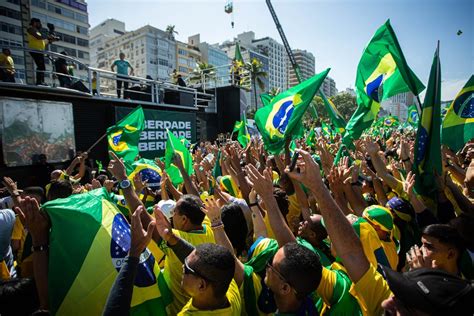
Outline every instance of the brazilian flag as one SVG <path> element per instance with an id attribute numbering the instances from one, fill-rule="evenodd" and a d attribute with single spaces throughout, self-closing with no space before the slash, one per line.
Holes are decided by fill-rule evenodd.
<path id="1" fill-rule="evenodd" d="M 407 112 L 407 122 L 412 126 L 417 126 L 419 118 L 418 111 L 415 104 L 414 104 L 410 106 L 409 105 Z"/>
<path id="2" fill-rule="evenodd" d="M 129 180 L 133 183 L 133 179 L 138 173 L 143 181 L 147 181 L 147 185 L 150 187 L 160 187 L 161 177 L 162 171 L 156 164 L 153 160 L 142 158 L 132 163 L 133 171 L 128 175 Z"/>
<path id="3" fill-rule="evenodd" d="M 132 164 L 139 152 L 138 148 L 138 144 L 141 132 L 145 129 L 145 121 L 143 109 L 139 106 L 132 111 L 115 125 L 108 128 L 107 133 L 108 144 L 109 150 L 113 151 L 119 158 L 123 158 L 127 165 Z"/>
<path id="4" fill-rule="evenodd" d="M 424 100 L 416 137 L 414 159 L 413 169 L 416 177 L 415 187 L 416 193 L 429 197 L 434 197 L 437 190 L 435 184 L 436 174 L 442 175 L 440 129 L 441 121 L 440 115 L 441 107 L 441 73 L 439 55 L 439 46 L 435 54 L 431 69 L 426 95 Z"/>
<path id="5" fill-rule="evenodd" d="M 311 147 L 314 146 L 314 145 L 316 134 L 313 128 L 312 127 L 306 137 L 306 144 Z"/>
<path id="6" fill-rule="evenodd" d="M 242 121 L 238 121 L 235 123 L 233 132 L 238 132 L 237 141 L 241 144 L 243 148 L 246 148 L 248 144 L 250 141 L 250 135 L 248 132 L 247 125 L 247 121 L 245 113 L 243 113 Z"/>
<path id="7" fill-rule="evenodd" d="M 178 154 L 181 158 L 184 168 L 189 176 L 194 172 L 193 167 L 193 163 L 191 154 L 185 146 L 180 140 L 180 138 L 176 137 L 173 133 L 167 130 L 167 134 L 168 136 L 166 144 L 165 155 L 165 167 L 168 174 L 171 180 L 175 185 L 184 182 L 181 176 L 178 168 L 172 163 L 174 154 Z"/>
<path id="8" fill-rule="evenodd" d="M 242 56 L 241 53 L 240 46 L 238 42 L 236 42 L 235 49 L 235 54 L 234 59 L 239 62 L 243 65 L 244 61 Z"/>
<path id="9" fill-rule="evenodd" d="M 323 135 L 328 139 L 332 140 L 333 136 L 333 131 L 330 126 L 331 125 L 326 124 L 325 122 L 321 122 L 321 126 Z"/>
<path id="10" fill-rule="evenodd" d="M 312 100 L 330 70 L 328 69 L 274 97 L 269 104 L 259 109 L 255 115 L 255 120 L 257 127 L 261 134 L 266 150 L 273 154 L 279 154 L 284 148 L 286 139 L 290 137 L 295 137 L 302 136 L 304 132 L 301 120 Z"/>
<path id="11" fill-rule="evenodd" d="M 466 143 L 474 137 L 474 76 L 473 74 L 465 85 L 455 98 L 448 109 L 442 125 L 442 142 L 455 152 L 463 148 Z"/>
<path id="12" fill-rule="evenodd" d="M 358 65 L 356 80 L 357 99 L 358 107 L 346 126 L 346 132 L 343 139 L 344 144 L 353 148 L 353 141 L 359 138 L 365 129 L 369 128 L 378 114 L 381 101 L 397 94 L 410 91 L 417 95 L 424 89 L 424 86 L 408 66 L 394 31 L 391 26 L 389 19 L 387 22 L 378 29 L 364 51 Z"/>
<path id="13" fill-rule="evenodd" d="M 320 91 L 320 95 L 322 99 L 331 122 L 334 126 L 335 127 L 335 131 L 341 134 L 345 133 L 345 127 L 347 123 L 345 121 L 343 117 L 337 109 L 333 102 L 326 98 L 326 97 L 322 91 Z"/>
<path id="14" fill-rule="evenodd" d="M 49 216 L 51 223 L 48 274 L 49 307 L 53 315 L 101 315 L 111 288 L 130 249 L 131 237 L 130 226 L 126 219 L 118 210 L 106 189 L 102 188 L 81 194 L 74 194 L 67 198 L 54 200 L 44 204 L 43 209 Z M 131 305 L 131 315 L 166 315 L 165 307 L 172 298 L 154 256 L 148 249 L 140 255 L 140 262 L 134 284 Z"/>

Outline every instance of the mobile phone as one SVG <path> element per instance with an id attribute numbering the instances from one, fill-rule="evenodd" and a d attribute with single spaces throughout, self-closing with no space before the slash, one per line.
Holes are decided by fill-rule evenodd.
<path id="1" fill-rule="evenodd" d="M 299 156 L 299 152 L 297 151 L 295 151 L 292 158 L 291 164 L 289 170 L 292 171 L 293 171 L 295 167 Z"/>

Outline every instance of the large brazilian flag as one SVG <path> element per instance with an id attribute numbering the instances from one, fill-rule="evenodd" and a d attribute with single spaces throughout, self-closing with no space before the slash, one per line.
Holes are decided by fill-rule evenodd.
<path id="1" fill-rule="evenodd" d="M 418 125 L 419 115 L 418 116 L 418 111 L 415 104 L 414 104 L 410 106 L 409 105 L 407 112 L 407 121 L 410 125 L 414 127 Z"/>
<path id="2" fill-rule="evenodd" d="M 43 207 L 51 219 L 50 247 L 49 254 L 48 280 L 49 302 L 51 313 L 59 315 L 101 315 L 111 287 L 129 251 L 131 239 L 130 226 L 125 217 L 121 214 L 105 189 L 101 188 L 87 193 L 71 195 L 67 198 L 54 200 L 46 203 Z M 140 262 L 134 284 L 131 311 L 131 315 L 166 315 L 165 306 L 171 301 L 171 296 L 154 256 L 149 250 L 145 249 L 140 258 Z"/>
<path id="3" fill-rule="evenodd" d="M 397 94 L 411 91 L 417 96 L 425 87 L 408 66 L 394 31 L 390 24 L 390 19 L 379 28 L 364 50 L 358 65 L 356 80 L 356 87 L 358 107 L 346 126 L 346 133 L 343 139 L 344 144 L 353 148 L 352 141 L 359 138 L 364 130 L 370 127 L 372 123 L 377 116 L 380 109 L 380 103 L 381 101 Z"/>
<path id="4" fill-rule="evenodd" d="M 312 100 L 330 70 L 328 69 L 278 95 L 271 99 L 271 102 L 258 110 L 255 115 L 255 120 L 257 127 L 261 134 L 266 150 L 273 154 L 278 154 L 283 150 L 286 138 L 293 137 L 302 136 L 304 132 L 301 121 L 302 117 L 310 104 Z"/>
<path id="5" fill-rule="evenodd" d="M 145 121 L 143 109 L 139 106 L 122 119 L 116 125 L 112 126 L 107 129 L 107 135 L 109 150 L 113 151 L 118 157 L 123 159 L 126 163 L 127 169 L 132 164 L 139 152 L 138 148 L 138 144 L 141 132 L 144 130 L 145 125 Z"/>
<path id="6" fill-rule="evenodd" d="M 447 112 L 442 125 L 442 143 L 448 146 L 454 151 L 458 151 L 470 140 L 474 138 L 474 75 L 472 75 L 468 81 L 452 102 Z"/>

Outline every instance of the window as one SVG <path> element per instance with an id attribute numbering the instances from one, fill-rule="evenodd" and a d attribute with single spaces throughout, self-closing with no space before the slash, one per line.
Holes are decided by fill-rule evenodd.
<path id="1" fill-rule="evenodd" d="M 44 0 L 31 0 L 31 4 L 34 6 L 44 9 L 46 9 L 46 1 Z"/>
<path id="2" fill-rule="evenodd" d="M 60 36 L 62 41 L 67 43 L 76 44 L 76 38 L 73 36 L 68 35 L 63 33 L 57 32 L 58 36 Z"/>
<path id="3" fill-rule="evenodd" d="M 122 35 L 124 34 L 124 32 L 114 29 L 113 32 L 117 34 Z"/>
<path id="4" fill-rule="evenodd" d="M 9 39 L 4 38 L 0 38 L 0 47 L 11 47 L 9 48 L 18 47 L 23 47 L 23 44 L 20 42 Z"/>
<path id="5" fill-rule="evenodd" d="M 78 57 L 81 58 L 85 59 L 89 59 L 90 55 L 89 57 L 89 53 L 81 51 L 82 50 L 78 50 Z"/>
<path id="6" fill-rule="evenodd" d="M 188 71 L 189 70 L 185 67 L 179 66 L 179 72 L 182 72 L 187 73 Z"/>
<path id="7" fill-rule="evenodd" d="M 180 55 L 187 56 L 187 52 L 186 51 L 182 49 L 178 49 L 178 54 Z"/>
<path id="8" fill-rule="evenodd" d="M 159 58 L 158 60 L 158 64 L 164 66 L 168 66 L 168 60 L 163 59 Z"/>
<path id="9" fill-rule="evenodd" d="M 0 7 L 0 16 L 4 16 L 13 19 L 20 20 L 21 17 L 20 12 L 20 11 L 15 10 L 1 6 Z"/>
<path id="10" fill-rule="evenodd" d="M 7 2 L 18 5 L 20 4 L 20 0 L 7 0 Z"/>
<path id="11" fill-rule="evenodd" d="M 77 33 L 83 34 L 86 35 L 88 34 L 88 29 L 84 27 L 80 26 L 76 26 L 76 29 Z"/>
<path id="12" fill-rule="evenodd" d="M 11 57 L 13 58 L 15 65 L 25 64 L 24 63 L 24 57 L 19 55 L 12 54 Z"/>
<path id="13" fill-rule="evenodd" d="M 89 45 L 89 41 L 84 39 L 78 38 L 77 39 L 77 45 L 85 47 L 88 47 Z"/>
<path id="14" fill-rule="evenodd" d="M 25 79 L 25 70 L 23 69 L 15 69 L 15 78 L 20 79 Z"/>
<path id="15" fill-rule="evenodd" d="M 88 23 L 88 17 L 86 15 L 78 14 L 80 13 L 75 13 L 75 19 L 79 21 L 84 23 Z"/>
<path id="16" fill-rule="evenodd" d="M 184 58 L 180 58 L 182 57 L 178 58 L 178 63 L 180 64 L 187 65 L 187 60 Z"/>
<path id="17" fill-rule="evenodd" d="M 13 34 L 22 35 L 21 27 L 14 25 L 8 23 L 0 22 L 0 27 L 1 31 Z"/>

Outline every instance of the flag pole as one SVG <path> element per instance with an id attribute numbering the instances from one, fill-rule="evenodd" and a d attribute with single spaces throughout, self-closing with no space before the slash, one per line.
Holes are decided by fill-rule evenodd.
<path id="1" fill-rule="evenodd" d="M 105 132 L 97 141 L 88 148 L 86 152 L 88 152 L 89 153 L 101 140 L 105 138 L 107 134 Z"/>

